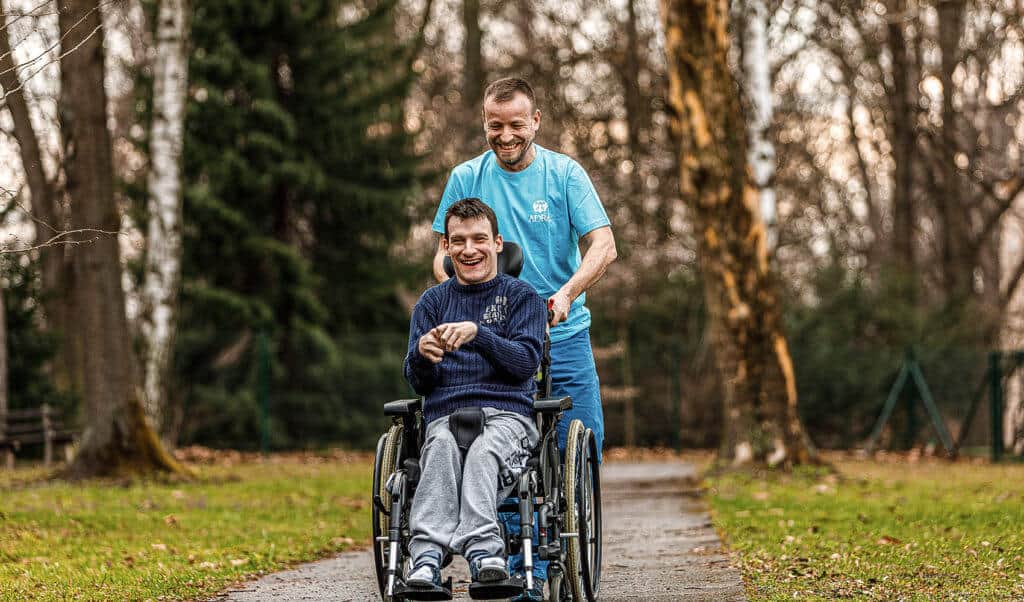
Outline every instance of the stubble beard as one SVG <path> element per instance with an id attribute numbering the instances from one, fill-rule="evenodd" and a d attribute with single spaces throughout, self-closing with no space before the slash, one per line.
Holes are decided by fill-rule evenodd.
<path id="1" fill-rule="evenodd" d="M 491 146 L 500 165 L 510 171 L 520 171 L 526 167 L 519 167 L 530 154 L 533 149 L 533 139 L 524 142 L 522 151 L 510 161 L 503 160 L 498 150 L 499 144 L 495 142 L 491 142 Z"/>

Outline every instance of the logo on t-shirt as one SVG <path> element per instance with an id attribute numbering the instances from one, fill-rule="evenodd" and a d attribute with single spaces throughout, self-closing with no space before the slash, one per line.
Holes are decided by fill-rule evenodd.
<path id="1" fill-rule="evenodd" d="M 541 222 L 551 222 L 551 217 L 548 211 L 549 206 L 546 200 L 541 199 L 533 202 L 532 205 L 533 212 L 529 218 L 530 223 Z"/>
<path id="2" fill-rule="evenodd" d="M 488 306 L 485 310 L 481 321 L 486 324 L 492 324 L 506 321 L 507 314 L 507 297 L 499 295 L 494 298 L 494 303 Z"/>

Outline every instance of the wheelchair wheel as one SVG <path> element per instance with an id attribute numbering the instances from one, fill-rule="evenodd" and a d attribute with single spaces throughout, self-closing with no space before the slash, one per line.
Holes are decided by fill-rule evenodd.
<path id="1" fill-rule="evenodd" d="M 388 479 L 398 464 L 403 434 L 403 426 L 395 423 L 378 441 L 373 474 L 373 496 L 379 498 L 384 508 L 390 511 L 391 503 L 391 496 L 386 487 Z M 389 517 L 378 505 L 375 500 L 371 500 L 372 516 L 372 532 L 373 538 L 372 547 L 377 580 L 382 599 L 386 600 L 388 553 L 388 542 L 379 540 L 387 537 L 390 522 Z"/>
<path id="2" fill-rule="evenodd" d="M 580 518 L 581 530 L 581 575 L 588 600 L 596 600 L 599 592 L 602 555 L 602 529 L 600 467 L 596 440 L 591 429 L 585 429 L 585 442 L 586 452 L 582 470 L 579 474 L 581 481 L 579 498 L 581 506 Z"/>
<path id="3" fill-rule="evenodd" d="M 601 553 L 601 523 L 599 466 L 597 461 L 596 444 L 592 432 L 584 428 L 580 420 L 573 420 L 569 428 L 566 447 L 564 481 L 563 485 L 565 508 L 563 530 L 568 533 L 576 533 L 576 537 L 567 539 L 566 578 L 569 584 L 574 602 L 594 602 L 597 598 L 600 575 Z"/>

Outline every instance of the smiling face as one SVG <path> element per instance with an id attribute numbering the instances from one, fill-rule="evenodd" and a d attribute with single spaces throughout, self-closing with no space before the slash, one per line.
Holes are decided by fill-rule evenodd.
<path id="1" fill-rule="evenodd" d="M 497 274 L 497 255 L 502 249 L 503 245 L 501 235 L 493 235 L 491 222 L 485 216 L 463 219 L 456 216 L 450 216 L 447 223 L 448 234 L 444 241 L 445 250 L 451 259 L 458 282 L 463 285 L 483 283 L 493 279 Z"/>
<path id="2" fill-rule="evenodd" d="M 541 112 L 535 109 L 525 94 L 516 93 L 509 101 L 499 102 L 493 97 L 486 98 L 484 102 L 484 121 L 485 135 L 489 145 L 495 153 L 501 167 L 509 171 L 520 171 L 526 168 L 533 160 L 535 153 L 533 142 L 540 123 Z"/>

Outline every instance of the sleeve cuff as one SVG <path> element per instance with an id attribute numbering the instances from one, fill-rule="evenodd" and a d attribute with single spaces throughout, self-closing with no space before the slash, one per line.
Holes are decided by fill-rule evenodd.
<path id="1" fill-rule="evenodd" d="M 417 351 L 414 350 L 410 353 L 409 364 L 413 371 L 422 375 L 429 375 L 433 374 L 436 365 L 431 362 Z"/>
<path id="2" fill-rule="evenodd" d="M 477 323 L 478 332 L 473 342 L 473 344 L 483 349 L 489 350 L 493 350 L 497 342 L 497 335 L 489 328 L 481 324 Z"/>

